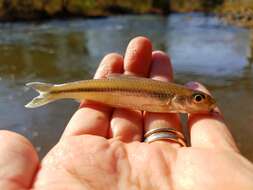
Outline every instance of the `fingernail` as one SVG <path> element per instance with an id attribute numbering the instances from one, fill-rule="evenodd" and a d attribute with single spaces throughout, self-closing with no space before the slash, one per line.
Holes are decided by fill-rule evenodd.
<path id="1" fill-rule="evenodd" d="M 199 87 L 199 83 L 192 81 L 189 82 L 184 85 L 192 89 L 197 89 Z"/>

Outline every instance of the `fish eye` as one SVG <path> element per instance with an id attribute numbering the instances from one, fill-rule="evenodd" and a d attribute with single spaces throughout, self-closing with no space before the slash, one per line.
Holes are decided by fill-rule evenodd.
<path id="1" fill-rule="evenodd" d="M 204 98 L 205 100 L 205 95 L 198 93 L 194 94 L 193 95 L 194 101 L 198 103 L 201 102 Z"/>

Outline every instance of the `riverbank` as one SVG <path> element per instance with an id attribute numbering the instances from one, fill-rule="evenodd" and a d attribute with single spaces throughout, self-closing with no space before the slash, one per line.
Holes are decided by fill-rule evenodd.
<path id="1" fill-rule="evenodd" d="M 163 0 L 145 0 L 141 1 L 129 0 L 122 1 L 118 0 L 105 0 L 101 1 L 85 0 L 49 0 L 51 1 L 43 0 L 0 0 L 0 20 L 3 21 L 32 20 L 36 20 L 53 18 L 62 17 L 97 17 L 113 15 L 118 14 L 142 14 L 146 13 L 163 14 L 168 14 L 171 12 L 192 12 L 201 11 L 207 12 L 216 10 L 218 6 L 222 6 L 223 0 L 179 0 L 175 1 Z"/>
<path id="2" fill-rule="evenodd" d="M 131 0 L 122 1 L 112 0 L 97 1 L 89 0 L 52 0 L 48 1 L 42 0 L 0 0 L 0 20 L 3 21 L 32 20 L 48 19 L 52 18 L 69 17 L 96 17 L 107 16 L 115 14 L 127 14 L 131 13 L 140 14 L 153 12 L 156 13 L 165 13 L 169 5 L 158 3 L 153 3 L 148 0 L 140 1 L 142 2 Z M 167 8 L 159 8 L 159 6 L 165 7 Z M 160 1 L 163 3 L 168 1 Z"/>
<path id="3" fill-rule="evenodd" d="M 253 3 L 249 0 L 239 0 L 235 1 L 227 0 L 164 0 L 145 0 L 141 1 L 129 0 L 122 1 L 118 0 L 99 0 L 97 1 L 89 0 L 25 0 L 0 0 L 0 21 L 38 21 L 55 18 L 63 18 L 82 17 L 84 18 L 91 17 L 95 18 L 123 14 L 157 14 L 166 15 L 175 12 L 185 13 L 190 12 L 194 12 L 215 13 L 220 16 L 220 18 L 229 23 L 243 27 L 253 28 Z"/>
<path id="4" fill-rule="evenodd" d="M 219 12 L 219 15 L 221 19 L 230 24 L 236 25 L 240 27 L 249 28 L 253 28 L 253 4 L 251 0 L 245 0 L 241 2 L 239 1 L 237 1 L 225 2 Z"/>

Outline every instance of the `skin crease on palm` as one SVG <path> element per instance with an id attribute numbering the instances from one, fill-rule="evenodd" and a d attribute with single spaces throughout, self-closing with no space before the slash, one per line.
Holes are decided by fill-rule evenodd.
<path id="1" fill-rule="evenodd" d="M 134 110 L 114 109 L 92 102 L 81 102 L 80 107 L 73 116 L 59 141 L 40 162 L 34 148 L 28 140 L 16 133 L 5 131 L 0 131 L 0 190 L 34 189 L 47 190 L 72 190 L 95 189 L 99 190 L 108 189 L 122 190 L 127 189 L 156 190 L 160 189 L 187 190 L 222 190 L 226 189 L 235 190 L 241 189 L 246 190 L 253 190 L 253 165 L 239 153 L 234 141 L 218 110 L 217 113 L 188 115 L 188 126 L 190 130 L 191 142 L 191 147 L 181 147 L 177 144 L 169 142 L 157 141 L 149 144 L 141 142 L 145 131 L 158 126 L 173 127 L 180 131 L 181 127 L 177 114 L 165 114 L 143 113 Z M 120 55 L 114 53 L 106 55 L 102 61 L 96 73 L 94 78 L 102 78 L 111 73 L 121 73 L 149 77 L 157 80 L 172 81 L 172 66 L 167 55 L 159 51 L 152 51 L 152 43 L 145 37 L 135 37 L 128 45 L 124 58 Z M 192 82 L 187 85 L 192 88 L 208 92 L 201 84 Z"/>

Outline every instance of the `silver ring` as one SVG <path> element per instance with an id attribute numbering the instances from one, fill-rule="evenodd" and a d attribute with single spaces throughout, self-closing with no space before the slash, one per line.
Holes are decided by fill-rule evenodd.
<path id="1" fill-rule="evenodd" d="M 172 133 L 183 139 L 185 139 L 184 135 L 180 132 L 173 128 L 163 127 L 161 128 L 154 128 L 148 131 L 144 134 L 144 138 L 145 138 L 155 133 L 164 132 Z"/>
<path id="2" fill-rule="evenodd" d="M 171 128 L 154 128 L 156 129 L 152 129 L 145 134 L 144 137 L 144 142 L 150 143 L 156 141 L 161 140 L 173 142 L 177 143 L 183 147 L 186 147 L 186 144 L 185 139 L 183 134 L 175 129 Z"/>

